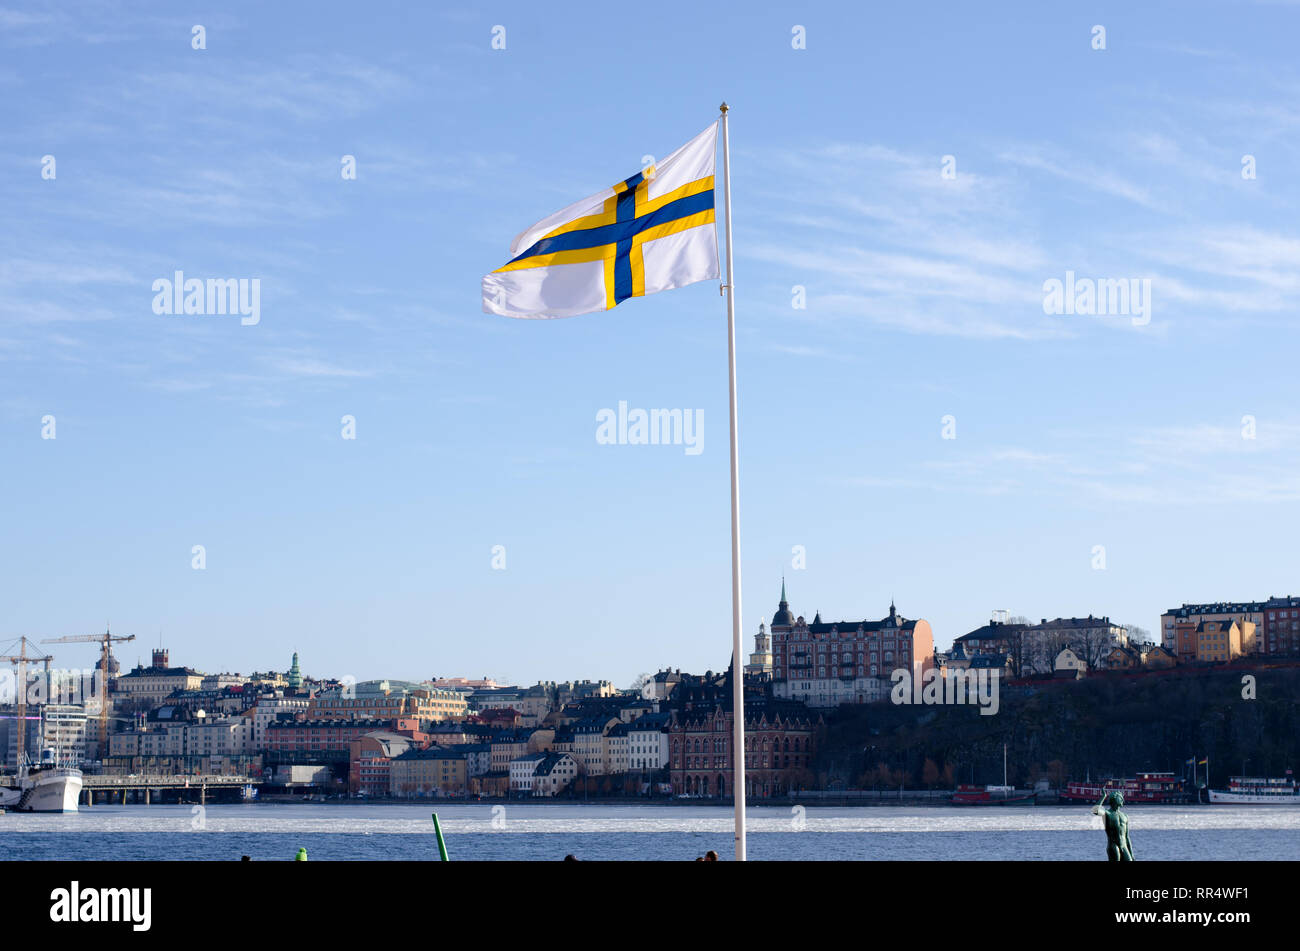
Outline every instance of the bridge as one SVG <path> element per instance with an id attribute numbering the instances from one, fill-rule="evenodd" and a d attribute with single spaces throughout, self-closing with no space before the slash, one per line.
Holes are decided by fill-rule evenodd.
<path id="1" fill-rule="evenodd" d="M 120 801 L 125 803 L 129 792 L 135 800 L 150 804 L 152 791 L 179 790 L 183 798 L 186 790 L 197 792 L 199 804 L 206 804 L 208 789 L 217 790 L 241 789 L 246 786 L 260 786 L 263 780 L 241 775 L 211 774 L 192 775 L 176 774 L 142 774 L 120 775 L 86 774 L 81 778 L 85 804 L 91 807 L 95 793 L 103 793 L 102 801 L 113 802 L 115 794 L 120 793 Z"/>

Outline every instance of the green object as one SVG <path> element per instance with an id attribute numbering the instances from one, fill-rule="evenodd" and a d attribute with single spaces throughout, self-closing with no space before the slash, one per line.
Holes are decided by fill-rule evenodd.
<path id="1" fill-rule="evenodd" d="M 1123 796 L 1118 790 L 1103 796 L 1101 805 L 1106 807 L 1100 813 L 1108 840 L 1107 855 L 1109 861 L 1134 861 L 1133 851 L 1129 837 L 1129 825 L 1127 816 L 1122 812 Z"/>
<path id="2" fill-rule="evenodd" d="M 304 846 L 298 849 L 294 861 L 308 861 L 307 851 Z"/>
<path id="3" fill-rule="evenodd" d="M 449 861 L 449 857 L 437 814 L 434 812 L 432 816 L 441 861 Z"/>

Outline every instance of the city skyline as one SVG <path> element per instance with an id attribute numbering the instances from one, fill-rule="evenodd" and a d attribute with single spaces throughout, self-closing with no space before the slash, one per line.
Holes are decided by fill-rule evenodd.
<path id="1" fill-rule="evenodd" d="M 14 2 L 0 10 L 6 140 L 0 148 L 0 202 L 13 211 L 0 236 L 0 425 L 8 602 L 0 639 L 123 631 L 200 670 L 263 668 L 299 650 L 309 670 L 373 677 L 606 678 L 620 685 L 661 666 L 716 671 L 730 656 L 725 307 L 711 282 L 564 321 L 518 322 L 479 313 L 479 283 L 529 222 L 632 174 L 711 123 L 723 98 L 732 105 L 744 645 L 770 618 L 783 575 L 798 614 L 877 619 L 889 610 L 929 621 L 941 649 L 1000 609 L 1031 618 L 1098 614 L 1157 633 L 1160 614 L 1174 604 L 1290 594 L 1300 438 L 1292 360 L 1299 286 L 1297 69 L 1289 46 L 1300 12 L 1283 4 L 1095 4 L 1085 13 L 1027 7 L 1010 23 L 961 7 L 934 17 L 841 4 L 744 18 L 678 4 L 659 19 L 579 3 L 560 20 L 525 4 L 306 16 L 242 2 L 217 13 L 149 12 L 107 1 L 74 13 Z M 155 283 L 175 276 L 258 282 L 258 320 L 157 312 Z M 701 421 L 701 448 L 600 442 L 600 416 L 621 407 L 678 409 Z M 1150 280 L 1142 314 L 1046 314 L 1046 284 Z M 656 63 L 652 94 L 610 80 L 600 50 L 615 35 L 627 60 Z M 545 110 L 520 92 L 542 76 L 551 87 Z M 94 664 L 91 647 L 59 651 L 70 667 Z"/>

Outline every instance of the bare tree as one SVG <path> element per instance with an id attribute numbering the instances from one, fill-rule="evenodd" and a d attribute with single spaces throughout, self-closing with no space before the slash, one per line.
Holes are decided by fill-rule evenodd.
<path id="1" fill-rule="evenodd" d="M 1128 624 L 1123 625 L 1127 630 L 1130 642 L 1143 642 L 1152 643 L 1154 640 L 1149 630 L 1135 624 Z"/>

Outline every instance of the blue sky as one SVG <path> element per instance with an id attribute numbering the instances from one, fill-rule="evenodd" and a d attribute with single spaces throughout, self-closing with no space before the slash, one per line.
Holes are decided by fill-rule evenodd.
<path id="1" fill-rule="evenodd" d="M 627 302 L 611 312 L 548 323 L 481 314 L 478 284 L 526 225 L 667 155 L 732 104 L 745 640 L 772 614 L 784 573 L 795 612 L 859 620 L 899 612 L 929 619 L 942 646 L 1003 608 L 1032 617 L 1098 613 L 1155 630 L 1162 610 L 1181 602 L 1292 592 L 1300 485 L 1295 316 L 1300 295 L 1298 6 L 1284 3 L 1103 3 L 974 5 L 750 4 L 742 18 L 716 4 L 97 4 L 0 6 L 0 565 L 3 638 L 120 630 L 140 637 L 118 653 L 130 665 L 161 638 L 175 661 L 211 671 L 284 668 L 296 648 L 313 676 L 608 678 L 621 685 L 660 666 L 717 670 L 729 658 L 730 604 L 725 307 L 712 282 Z M 151 283 L 173 274 L 261 280 L 261 319 L 156 316 Z M 1043 283 L 1070 270 L 1082 277 L 1151 280 L 1151 321 L 1043 313 Z M 627 404 L 703 410 L 705 448 L 597 445 L 596 412 Z M 89 665 L 93 649 L 60 648 L 60 665 Z M 356 180 L 341 177 L 342 155 L 356 156 Z M 206 28 L 206 50 L 191 49 L 193 25 Z M 343 416 L 356 417 L 356 440 L 341 438 Z M 205 546 L 206 569 L 192 569 L 192 546 Z"/>

